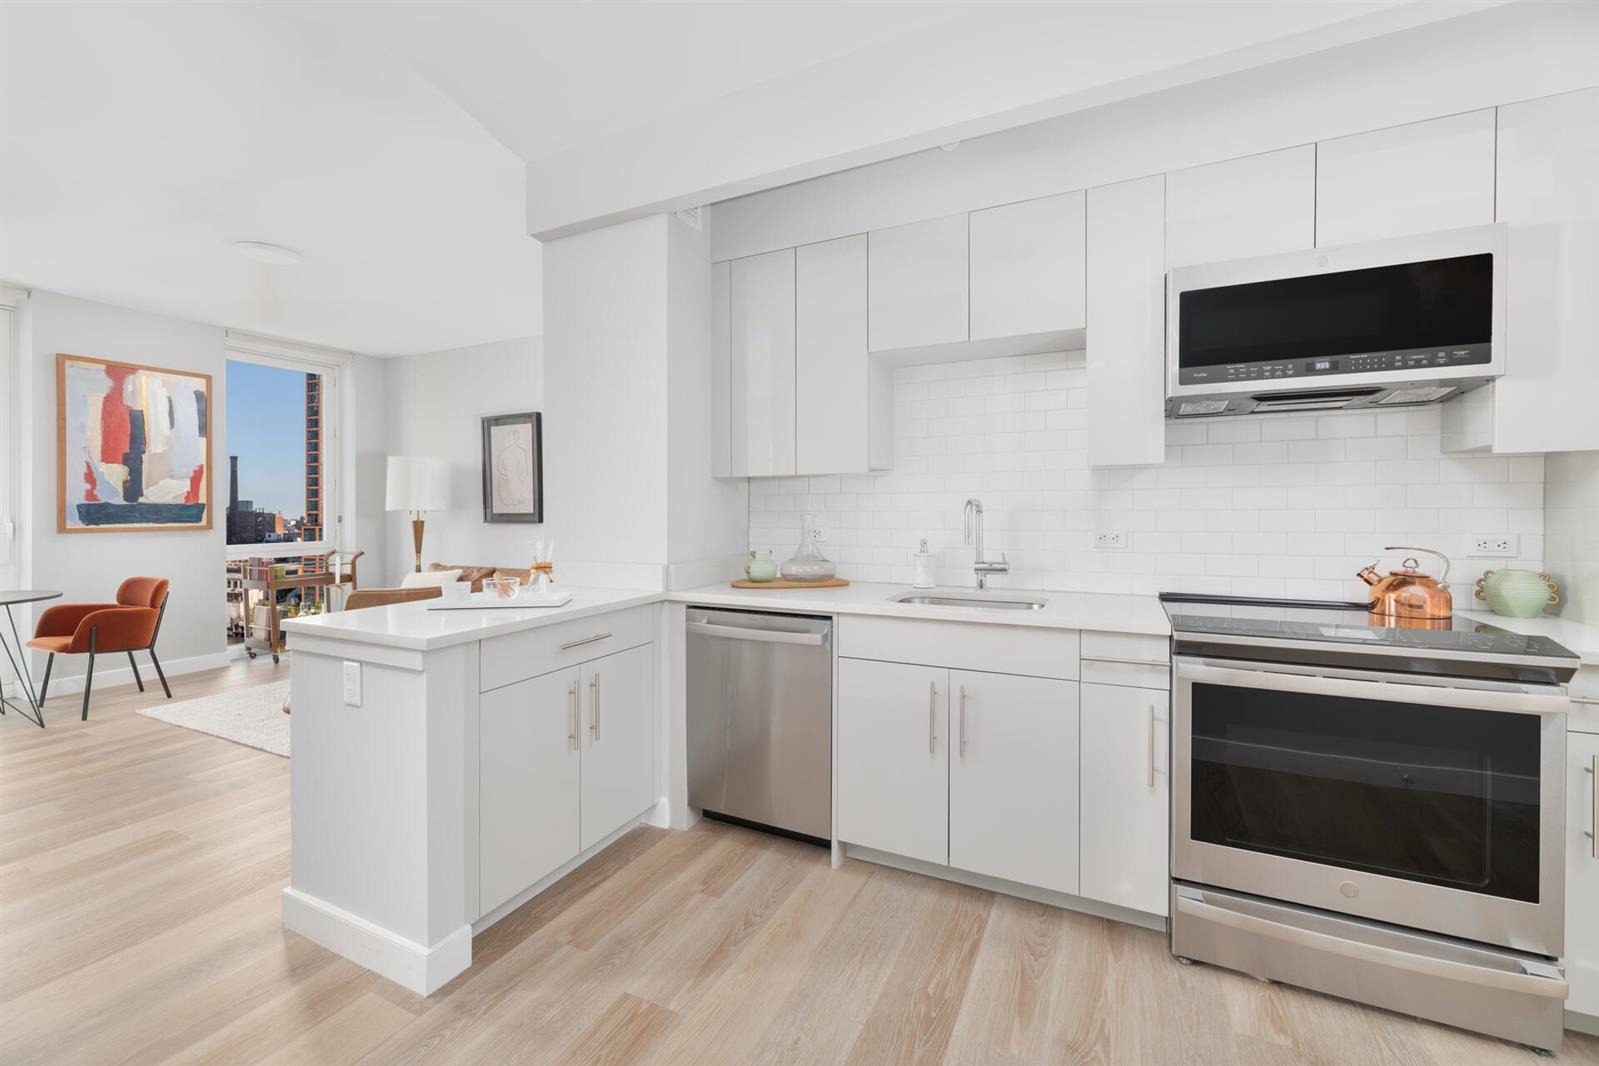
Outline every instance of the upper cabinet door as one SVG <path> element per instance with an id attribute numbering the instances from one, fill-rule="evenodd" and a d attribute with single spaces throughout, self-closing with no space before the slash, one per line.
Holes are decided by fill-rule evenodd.
<path id="1" fill-rule="evenodd" d="M 731 261 L 731 473 L 736 476 L 793 475 L 795 466 L 795 250 L 791 248 Z"/>
<path id="2" fill-rule="evenodd" d="M 713 414 L 711 430 L 713 436 L 712 459 L 712 477 L 727 477 L 732 475 L 731 445 L 731 263 L 722 261 L 712 266 L 712 360 Z"/>
<path id="3" fill-rule="evenodd" d="M 869 234 L 869 273 L 870 347 L 872 352 L 966 341 L 968 337 L 968 215 L 962 214 L 875 231 Z"/>
<path id="4" fill-rule="evenodd" d="M 1532 452 L 1599 449 L 1599 314 L 1599 123 L 1599 88 L 1505 106 L 1498 111 L 1498 220 L 1507 224 L 1508 253 L 1505 375 L 1494 384 L 1492 445 L 1495 452 Z"/>
<path id="5" fill-rule="evenodd" d="M 1157 464 L 1165 460 L 1164 391 L 1164 176 L 1159 175 L 1088 190 L 1087 199 L 1087 456 L 1089 465 Z"/>
<path id="6" fill-rule="evenodd" d="M 868 352 L 867 269 L 867 236 L 858 235 L 801 247 L 796 250 L 796 381 L 797 397 L 795 471 L 799 475 L 867 472 L 872 376 Z"/>
<path id="7" fill-rule="evenodd" d="M 1321 247 L 1492 223 L 1494 219 L 1495 152 L 1495 112 L 1483 110 L 1327 141 L 1317 145 L 1316 244 Z"/>
<path id="8" fill-rule="evenodd" d="M 1315 247 L 1316 179 L 1315 145 L 1297 147 L 1168 173 L 1166 193 L 1166 269 L 1178 266 L 1217 262 Z"/>
<path id="9" fill-rule="evenodd" d="M 1085 195 L 1080 191 L 977 211 L 970 214 L 970 338 L 977 340 L 1084 328 L 1085 315 Z"/>

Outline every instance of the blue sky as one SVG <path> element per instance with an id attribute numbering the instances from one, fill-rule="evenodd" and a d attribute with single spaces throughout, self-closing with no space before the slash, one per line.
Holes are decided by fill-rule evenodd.
<path id="1" fill-rule="evenodd" d="M 257 509 L 280 512 L 289 517 L 301 517 L 304 512 L 305 373 L 230 359 L 226 365 L 226 446 L 216 467 L 219 508 L 225 508 L 230 485 L 227 455 L 239 456 L 241 500 L 253 500 Z"/>

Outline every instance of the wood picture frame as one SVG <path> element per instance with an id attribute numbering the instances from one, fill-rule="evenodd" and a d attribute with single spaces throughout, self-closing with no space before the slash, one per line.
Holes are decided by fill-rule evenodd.
<path id="1" fill-rule="evenodd" d="M 540 411 L 482 417 L 482 463 L 483 519 L 486 523 L 543 523 L 542 428 Z"/>
<path id="2" fill-rule="evenodd" d="M 212 376 L 208 373 L 62 353 L 56 353 L 57 414 L 56 419 L 57 530 L 60 534 L 212 530 L 212 465 L 215 412 Z M 81 482 L 69 490 L 69 469 Z M 130 385 L 135 389 L 136 403 L 126 402 Z"/>

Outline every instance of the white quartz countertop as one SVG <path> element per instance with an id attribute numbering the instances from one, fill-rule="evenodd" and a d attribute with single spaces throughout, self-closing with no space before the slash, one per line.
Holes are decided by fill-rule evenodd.
<path id="1" fill-rule="evenodd" d="M 835 615 L 869 615 L 971 622 L 1001 625 L 1090 630 L 1167 636 L 1170 632 L 1169 621 L 1157 597 L 995 588 L 991 594 L 1042 597 L 1049 602 L 1038 610 L 1002 610 L 893 603 L 891 597 L 909 592 L 927 595 L 968 595 L 973 590 L 953 588 L 914 590 L 901 584 L 855 583 L 845 588 L 773 590 L 735 589 L 724 583 L 666 593 L 670 601 L 706 606 Z"/>
<path id="2" fill-rule="evenodd" d="M 1521 634 L 1548 637 L 1579 656 L 1585 666 L 1599 666 L 1599 626 L 1557 617 L 1514 618 L 1497 615 L 1489 611 L 1466 611 L 1461 613 L 1473 620 Z"/>
<path id="3" fill-rule="evenodd" d="M 411 650 L 427 651 L 581 618 L 600 613 L 663 601 L 663 592 L 562 586 L 562 590 L 573 594 L 572 602 L 557 608 L 540 607 L 427 610 L 430 600 L 284 620 L 281 627 L 292 634 Z"/>
<path id="4" fill-rule="evenodd" d="M 428 610 L 431 600 L 283 620 L 284 630 L 307 637 L 421 651 L 427 651 L 641 605 L 660 602 L 831 615 L 873 615 L 1051 628 L 1095 630 L 1168 636 L 1167 618 L 1156 597 L 1020 590 L 994 590 L 1047 598 L 1046 607 L 1030 611 L 959 608 L 893 603 L 891 597 L 914 590 L 902 585 L 862 583 L 843 588 L 790 590 L 743 590 L 720 584 L 669 592 L 563 586 L 574 595 L 570 603 L 560 608 L 504 608 Z M 957 595 L 970 589 L 915 590 Z"/>

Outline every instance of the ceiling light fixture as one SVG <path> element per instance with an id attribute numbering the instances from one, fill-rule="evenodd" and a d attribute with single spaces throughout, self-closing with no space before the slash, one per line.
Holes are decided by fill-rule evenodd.
<path id="1" fill-rule="evenodd" d="M 269 243 L 253 241 L 233 241 L 230 246 L 242 255 L 257 262 L 277 266 L 299 265 L 302 259 L 301 253 L 286 247 Z"/>

